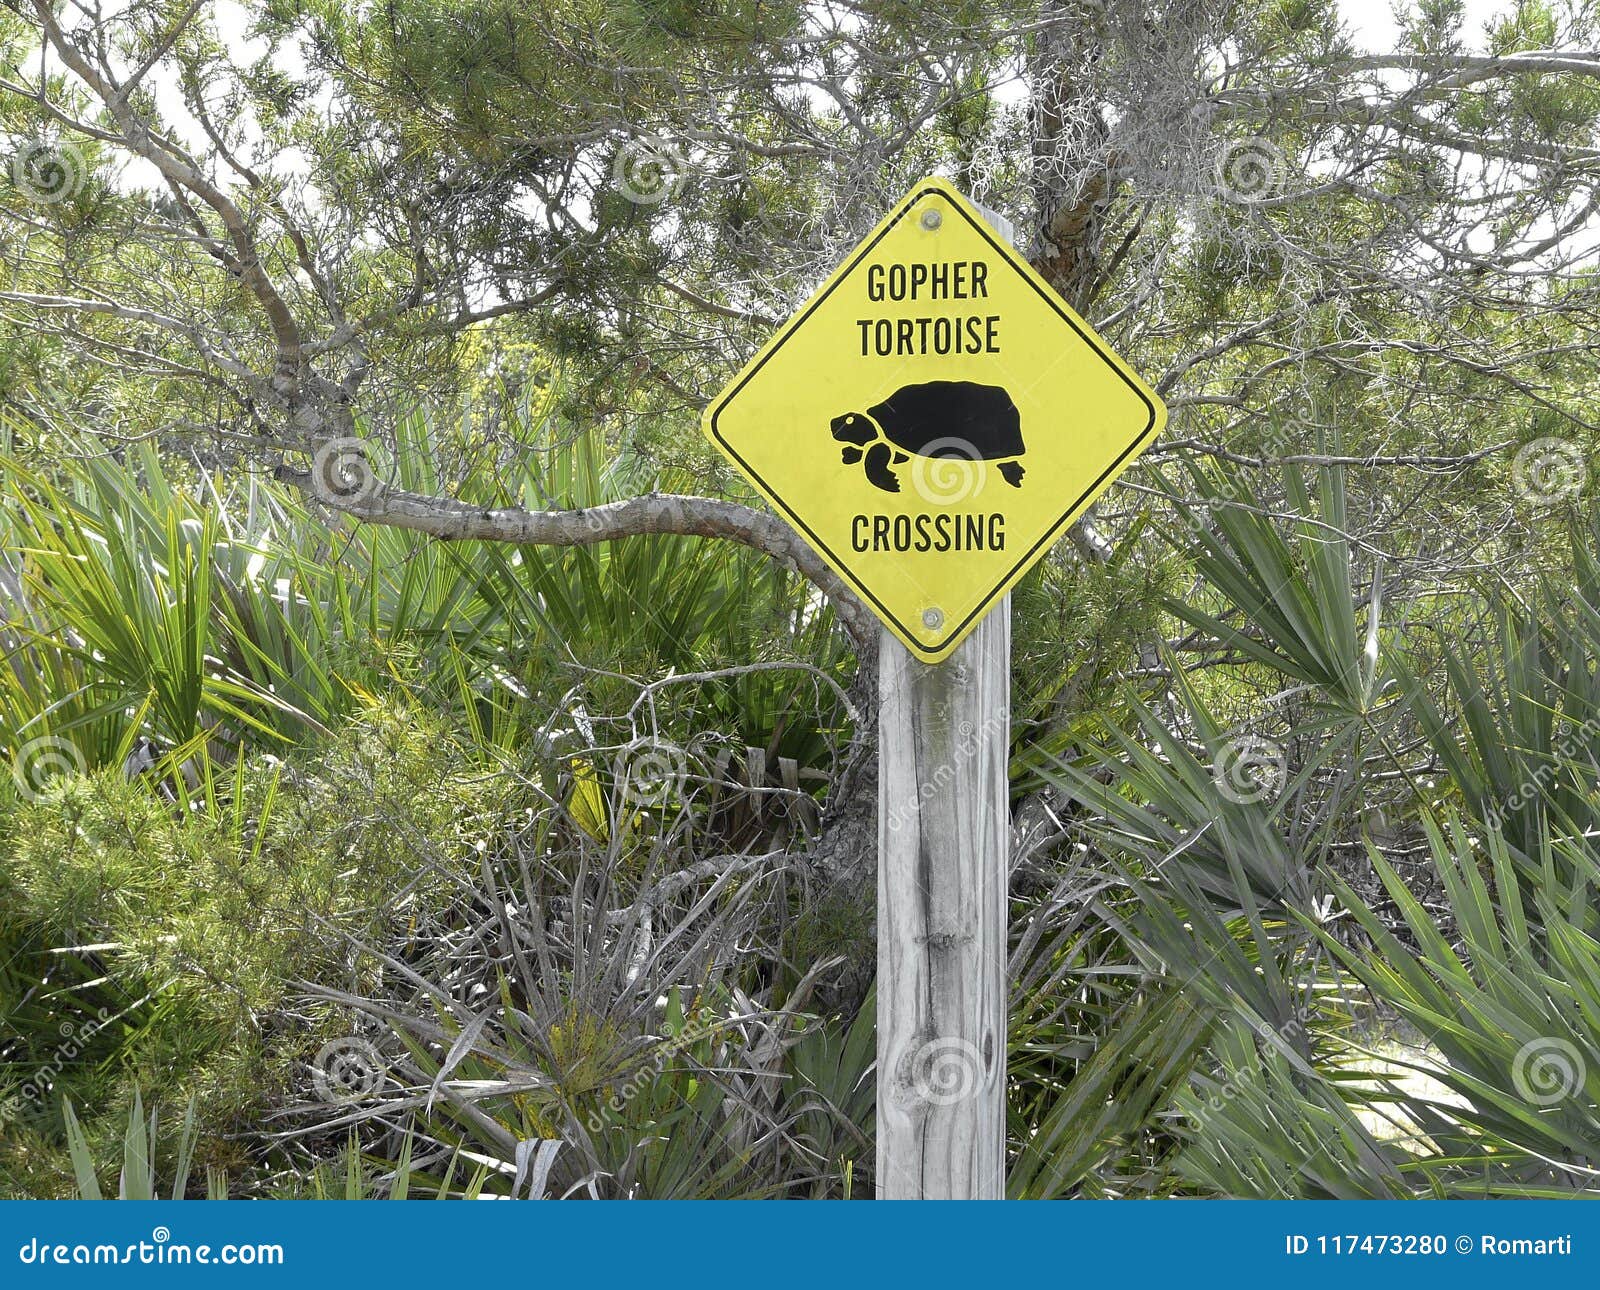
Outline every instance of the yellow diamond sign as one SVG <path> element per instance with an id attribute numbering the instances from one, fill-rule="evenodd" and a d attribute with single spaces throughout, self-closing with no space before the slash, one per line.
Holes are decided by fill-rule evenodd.
<path id="1" fill-rule="evenodd" d="M 744 368 L 704 413 L 704 431 L 919 659 L 942 660 L 1162 428 L 1166 411 L 1158 398 L 950 184 L 932 177 L 916 186 Z"/>

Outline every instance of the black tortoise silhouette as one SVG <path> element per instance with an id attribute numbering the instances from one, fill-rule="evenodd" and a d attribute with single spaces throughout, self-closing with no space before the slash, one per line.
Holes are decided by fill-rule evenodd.
<path id="1" fill-rule="evenodd" d="M 1003 479 L 1020 489 L 1025 471 L 1018 459 L 1026 453 L 1017 409 L 1005 388 L 962 381 L 934 381 L 904 386 L 863 413 L 853 411 L 833 418 L 829 426 L 835 440 L 848 445 L 841 453 L 843 464 L 853 465 L 864 460 L 867 479 L 885 492 L 899 492 L 901 482 L 891 466 L 903 464 L 913 455 L 927 458 L 996 462 Z"/>

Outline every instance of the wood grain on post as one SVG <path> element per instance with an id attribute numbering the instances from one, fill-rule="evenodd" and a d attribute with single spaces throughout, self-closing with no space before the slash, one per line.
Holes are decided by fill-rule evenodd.
<path id="1" fill-rule="evenodd" d="M 944 663 L 923 665 L 887 630 L 879 649 L 880 719 L 877 1036 L 877 1194 L 884 1199 L 1003 1199 L 1005 1192 L 1005 1084 L 1007 1040 L 1010 686 L 1010 595 L 1005 596 Z M 984 212 L 1003 237 L 1013 236 L 1008 221 Z"/>
<path id="2" fill-rule="evenodd" d="M 880 722 L 877 1187 L 880 1198 L 1000 1199 L 1004 1194 L 1004 1111 L 1007 1027 L 1007 905 L 1010 600 L 1007 596 L 943 664 L 922 665 L 887 631 L 880 646 Z"/>

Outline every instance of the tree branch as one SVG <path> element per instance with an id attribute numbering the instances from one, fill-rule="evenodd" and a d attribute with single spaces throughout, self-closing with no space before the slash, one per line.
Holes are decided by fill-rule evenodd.
<path id="1" fill-rule="evenodd" d="M 487 508 L 389 487 L 367 477 L 347 495 L 341 495 L 316 473 L 282 465 L 274 474 L 320 501 L 353 518 L 418 532 L 446 540 L 475 540 L 568 547 L 649 534 L 669 534 L 729 539 L 769 556 L 806 579 L 828 598 L 863 658 L 872 656 L 879 626 L 864 604 L 792 527 L 773 515 L 736 503 L 706 497 L 652 493 L 594 507 L 573 510 L 533 511 L 518 507 Z"/>

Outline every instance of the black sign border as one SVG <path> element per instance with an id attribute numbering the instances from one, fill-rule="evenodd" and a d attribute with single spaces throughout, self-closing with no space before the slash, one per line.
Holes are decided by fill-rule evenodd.
<path id="1" fill-rule="evenodd" d="M 835 274 L 832 281 L 787 322 L 766 351 L 718 399 L 707 420 L 712 438 L 721 446 L 859 595 L 875 606 L 881 619 L 893 624 L 915 655 L 936 655 L 950 648 L 951 639 L 959 640 L 974 623 L 993 609 L 1001 590 L 1014 583 L 1043 549 L 1053 545 L 1080 510 L 1152 435 L 1159 419 L 1155 404 L 1103 346 L 1031 271 L 1022 271 L 1023 262 L 1009 243 L 999 238 L 986 222 L 974 219 L 964 202 L 951 202 L 944 189 L 931 185 L 919 188 L 902 202 L 901 210 L 855 252 Z M 862 259 L 929 195 L 942 197 L 1018 274 L 1143 403 L 1149 415 L 1145 426 L 1126 448 L 1066 509 L 1061 517 L 999 580 L 997 588 L 958 624 L 943 633 L 938 644 L 927 646 L 913 643 L 916 635 L 851 572 L 849 566 L 816 534 L 720 432 L 717 420 L 748 382 L 777 355 L 783 346 L 833 291 L 845 283 Z"/>

